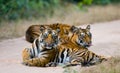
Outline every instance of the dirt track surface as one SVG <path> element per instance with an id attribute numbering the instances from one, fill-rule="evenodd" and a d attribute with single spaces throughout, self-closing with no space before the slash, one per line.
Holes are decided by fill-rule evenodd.
<path id="1" fill-rule="evenodd" d="M 21 38 L 5 40 L 1 42 L 0 43 L 0 73 L 61 73 L 65 70 L 63 68 L 59 67 L 42 68 L 40 67 L 30 67 L 22 65 L 21 62 L 22 62 L 21 53 L 24 48 L 27 47 L 31 46 L 30 43 L 26 42 L 24 37 L 21 37 Z M 93 35 L 92 42 L 93 40 L 93 44 L 89 49 L 94 52 L 101 55 L 116 57 L 114 56 L 120 56 L 120 20 L 118 20 L 116 21 L 109 22 L 103 23 L 99 23 L 92 25 L 91 26 L 91 31 Z M 86 25 L 82 26 L 80 27 L 85 27 Z M 78 68 L 80 68 L 79 66 Z"/>

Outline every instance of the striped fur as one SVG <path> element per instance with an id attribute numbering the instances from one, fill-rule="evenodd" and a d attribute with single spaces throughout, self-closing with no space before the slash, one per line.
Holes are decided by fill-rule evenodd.
<path id="1" fill-rule="evenodd" d="M 69 36 L 70 38 L 70 40 L 71 42 L 80 46 L 82 46 L 86 48 L 91 46 L 92 42 L 92 35 L 90 31 L 90 25 L 88 25 L 85 29 L 81 28 L 78 28 L 74 26 L 72 26 L 70 30 L 73 32 L 69 32 L 68 38 Z"/>
<path id="2" fill-rule="evenodd" d="M 63 42 L 65 42 L 69 40 L 69 39 L 75 44 L 85 47 L 90 47 L 92 42 L 91 39 L 92 41 L 91 37 L 92 38 L 90 30 L 90 25 L 88 25 L 85 29 L 74 27 L 76 26 L 71 26 L 66 24 L 56 23 L 55 24 L 43 25 L 33 25 L 28 28 L 26 32 L 26 39 L 27 41 L 32 43 L 35 39 L 35 38 L 39 37 L 40 34 L 43 30 L 51 28 L 51 29 L 55 30 L 59 28 L 60 30 L 59 36 Z"/>
<path id="3" fill-rule="evenodd" d="M 75 27 L 73 32 L 72 33 L 74 34 L 69 33 L 70 36 L 71 34 L 71 36 L 67 42 L 63 42 L 61 43 L 59 39 L 59 35 L 60 34 L 55 32 L 57 32 L 57 30 L 46 29 L 42 31 L 39 37 L 40 38 L 35 39 L 32 45 L 32 48 L 27 48 L 23 50 L 23 62 L 25 65 L 34 66 L 46 67 L 47 66 L 56 66 L 60 64 L 64 64 L 66 66 L 74 65 L 78 65 L 81 64 L 82 66 L 87 65 L 91 65 L 99 63 L 103 61 L 104 60 L 105 60 L 107 59 L 101 56 L 97 55 L 94 53 L 90 51 L 85 47 L 81 45 L 79 45 L 73 42 L 74 41 L 76 41 L 76 39 L 72 39 L 74 38 L 72 37 L 77 38 L 76 34 L 79 33 L 83 33 L 83 31 L 80 27 L 79 29 Z M 83 38 L 83 34 L 81 34 L 77 37 L 82 37 L 82 39 L 85 38 L 86 40 L 85 34 L 84 37 Z M 52 37 L 55 35 L 56 37 L 57 35 L 56 39 Z M 46 35 L 46 33 L 49 33 L 49 35 Z M 46 42 L 50 44 L 49 45 L 47 44 L 46 43 Z M 57 34 L 52 35 L 53 33 Z M 44 37 L 48 36 L 47 37 L 47 38 Z M 69 29 L 72 30 L 74 29 Z M 86 34 L 88 33 L 84 33 Z M 56 45 L 53 45 L 54 44 Z"/>
<path id="4" fill-rule="evenodd" d="M 22 53 L 23 63 L 23 64 L 31 66 L 36 66 L 45 67 L 47 63 L 48 64 L 49 62 L 53 62 L 56 56 L 55 54 L 57 53 L 57 49 L 56 48 L 59 43 L 59 36 L 58 35 L 59 31 L 51 30 L 52 29 L 47 29 L 43 31 L 38 38 L 35 39 L 32 45 L 32 48 L 25 48 Z"/>
<path id="5" fill-rule="evenodd" d="M 89 50 L 84 48 L 84 47 L 81 46 L 81 47 L 74 44 L 70 42 L 69 42 L 62 44 L 56 48 L 59 50 L 58 53 L 58 54 L 56 58 L 57 58 L 55 62 L 48 63 L 47 66 L 56 66 L 61 64 L 65 66 L 63 67 L 66 67 L 76 65 L 80 65 L 85 66 L 94 65 L 102 62 L 103 61 L 108 60 L 103 56 L 101 56 L 96 54 L 91 51 L 89 51 Z"/>
<path id="6" fill-rule="evenodd" d="M 40 34 L 43 30 L 51 28 L 51 29 L 55 30 L 59 28 L 61 30 L 59 34 L 60 36 L 65 35 L 64 32 L 65 31 L 69 30 L 70 28 L 70 26 L 66 24 L 56 23 L 55 24 L 51 24 L 47 25 L 48 24 L 38 25 L 31 25 L 26 31 L 26 32 L 25 36 L 27 41 L 31 43 L 34 43 L 32 42 L 36 39 L 35 38 L 39 37 Z"/>

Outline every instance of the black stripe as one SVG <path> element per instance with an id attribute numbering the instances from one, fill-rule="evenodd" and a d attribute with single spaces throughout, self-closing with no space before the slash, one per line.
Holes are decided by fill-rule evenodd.
<path id="1" fill-rule="evenodd" d="M 83 51 L 78 54 L 80 56 L 78 57 L 83 57 L 86 53 L 85 52 L 87 51 Z"/>
<path id="2" fill-rule="evenodd" d="M 59 57 L 59 55 L 57 55 L 56 60 L 57 58 L 56 62 L 59 63 L 60 62 Z"/>
<path id="3" fill-rule="evenodd" d="M 86 57 L 85 59 L 87 51 L 84 51 L 84 54 L 82 54 L 84 60 L 83 63 L 86 64 Z"/>
<path id="4" fill-rule="evenodd" d="M 34 58 L 33 54 L 32 53 L 31 48 L 30 51 L 30 55 L 31 53 L 30 58 Z"/>
<path id="5" fill-rule="evenodd" d="M 76 53 L 76 55 L 79 55 L 82 54 L 81 56 L 83 56 L 85 53 L 84 53 L 85 51 L 82 51 L 82 52 L 79 51 L 79 52 Z M 83 54 L 82 54 L 83 53 Z"/>
<path id="6" fill-rule="evenodd" d="M 46 48 L 41 51 L 42 52 L 47 51 L 55 49 L 52 47 L 52 49 L 48 49 Z M 44 47 L 43 46 L 43 48 L 44 48 Z"/>
<path id="7" fill-rule="evenodd" d="M 59 52 L 56 48 L 56 54 L 54 62 L 59 63 Z"/>
<path id="8" fill-rule="evenodd" d="M 63 62 L 64 54 L 63 54 L 65 50 L 65 47 L 61 53 L 61 60 L 62 58 L 61 63 Z"/>
<path id="9" fill-rule="evenodd" d="M 33 46 L 33 55 L 35 58 L 35 50 Z"/>
<path id="10" fill-rule="evenodd" d="M 67 56 L 66 54 L 67 58 L 69 55 L 69 51 L 71 50 L 67 49 Z"/>
<path id="11" fill-rule="evenodd" d="M 41 52 L 40 51 L 39 47 L 39 43 L 38 38 L 35 43 L 37 48 L 37 53 Z"/>
<path id="12" fill-rule="evenodd" d="M 92 57 L 90 58 L 89 62 L 92 61 L 95 55 L 96 54 L 92 53 Z"/>
<path id="13" fill-rule="evenodd" d="M 92 58 L 90 56 L 90 52 L 87 52 L 87 60 L 85 61 L 89 62 L 89 58 Z"/>
<path id="14" fill-rule="evenodd" d="M 32 47 L 33 53 L 32 53 L 35 58 L 35 50 L 34 46 L 36 46 L 36 43 L 35 45 L 33 41 Z"/>

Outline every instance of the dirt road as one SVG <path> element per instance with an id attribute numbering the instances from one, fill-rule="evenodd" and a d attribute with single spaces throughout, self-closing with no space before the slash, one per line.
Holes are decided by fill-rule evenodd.
<path id="1" fill-rule="evenodd" d="M 59 67 L 44 68 L 38 67 L 31 67 L 25 66 L 21 64 L 22 60 L 21 57 L 21 53 L 23 49 L 23 48 L 31 46 L 28 42 L 26 42 L 24 37 L 21 37 L 21 38 L 5 40 L 1 42 L 0 43 L 0 73 L 61 73 L 65 70 L 63 68 Z M 93 35 L 93 39 L 92 37 L 93 44 L 89 49 L 94 52 L 101 55 L 110 56 L 120 56 L 120 20 L 118 20 L 116 21 L 109 22 L 103 23 L 97 23 L 93 25 L 91 25 L 91 31 Z M 82 26 L 80 27 L 86 27 L 84 26 L 86 25 Z"/>

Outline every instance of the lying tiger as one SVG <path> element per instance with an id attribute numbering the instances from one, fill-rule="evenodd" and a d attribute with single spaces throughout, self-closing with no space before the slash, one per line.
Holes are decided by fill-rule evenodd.
<path id="1" fill-rule="evenodd" d="M 60 30 L 59 37 L 63 39 L 64 41 L 70 39 L 71 39 L 72 42 L 78 45 L 83 45 L 81 46 L 87 47 L 91 46 L 91 42 L 92 44 L 91 40 L 92 36 L 90 30 L 90 25 L 87 26 L 86 29 L 78 28 L 74 26 L 71 26 L 66 24 L 54 23 L 56 24 L 44 25 L 33 25 L 28 28 L 26 32 L 26 39 L 27 41 L 32 43 L 33 42 L 35 38 L 39 37 L 39 36 L 42 31 L 42 30 L 50 28 L 54 30 L 58 29 L 59 27 Z M 73 37 L 72 35 L 74 33 L 74 36 L 75 35 L 77 35 Z M 77 32 L 75 33 L 74 32 Z M 85 37 L 87 38 L 84 38 Z"/>
<path id="2" fill-rule="evenodd" d="M 58 33 L 58 30 L 46 29 L 44 31 L 43 29 L 39 37 L 40 38 L 36 38 L 33 43 L 32 46 L 32 48 L 25 48 L 22 53 L 23 60 L 23 64 L 31 66 L 37 66 L 41 67 L 52 66 L 56 66 L 62 63 L 63 64 L 67 66 L 72 65 L 79 65 L 77 64 L 85 65 L 89 65 L 99 63 L 103 61 L 104 60 L 105 60 L 107 59 L 101 56 L 97 55 L 94 53 L 90 51 L 86 48 L 82 46 L 74 44 L 71 40 L 72 38 L 73 40 L 75 36 L 77 39 L 80 37 L 81 37 L 85 39 L 86 39 L 86 37 L 82 35 L 78 37 L 77 38 L 76 36 L 78 32 L 79 31 L 74 31 L 73 34 L 70 35 L 72 36 L 68 41 L 68 42 L 61 43 L 61 40 L 59 36 L 60 30 Z M 83 42 L 84 44 L 84 41 Z"/>
<path id="3" fill-rule="evenodd" d="M 46 65 L 47 67 L 54 66 L 63 65 L 63 67 L 73 66 L 78 65 L 85 66 L 89 66 L 101 63 L 102 62 L 107 60 L 107 57 L 101 56 L 96 54 L 91 51 L 88 51 L 90 50 L 83 48 L 85 47 L 80 46 L 82 47 L 74 45 L 72 42 L 66 42 L 68 43 L 64 43 L 60 45 L 57 47 L 58 51 L 57 57 L 56 58 L 54 62 L 51 62 Z"/>

